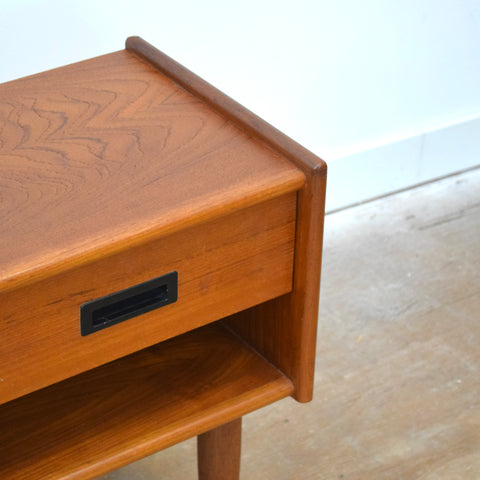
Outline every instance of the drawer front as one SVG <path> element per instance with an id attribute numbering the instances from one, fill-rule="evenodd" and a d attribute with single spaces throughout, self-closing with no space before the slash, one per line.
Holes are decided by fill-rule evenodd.
<path id="1" fill-rule="evenodd" d="M 295 233 L 296 193 L 290 193 L 221 218 L 197 225 L 25 287 L 4 293 L 0 297 L 0 404 L 7 401 L 159 342 L 291 291 Z M 80 308 L 82 304 L 120 291 L 174 271 L 178 273 L 178 301 L 84 336 L 80 334 Z"/>

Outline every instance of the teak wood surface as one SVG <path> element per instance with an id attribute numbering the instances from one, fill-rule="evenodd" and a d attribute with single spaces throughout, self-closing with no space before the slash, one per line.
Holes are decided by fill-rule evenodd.
<path id="1" fill-rule="evenodd" d="M 0 291 L 26 284 L 158 237 L 300 188 L 305 180 L 302 173 L 271 148 L 255 140 L 139 57 L 127 51 L 121 51 L 0 85 L 1 168 L 0 187 L 2 194 L 1 210 Z"/>
<path id="2" fill-rule="evenodd" d="M 326 176 L 324 162 L 189 71 L 136 36 L 128 39 L 125 50 L 0 85 L 1 236 L 0 255 L 0 332 L 5 340 L 0 346 L 0 403 L 19 397 L 0 407 L 5 415 L 5 440 L 20 448 L 6 464 L 8 473 L 32 467 L 31 474 L 46 478 L 91 478 L 189 437 L 216 428 L 198 441 L 202 451 L 199 467 L 201 480 L 222 467 L 215 459 L 216 449 L 229 427 L 239 430 L 240 415 L 288 395 L 307 402 L 312 395 Z M 81 304 L 175 270 L 179 272 L 178 302 L 81 338 L 78 313 Z M 152 350 L 141 350 L 165 339 L 154 350 L 169 353 L 158 365 L 165 381 L 151 398 L 151 384 L 138 371 Z M 198 359 L 206 362 L 192 370 L 184 361 L 184 338 L 200 339 Z M 229 345 L 242 373 L 232 375 L 219 358 L 211 364 L 210 354 Z M 171 423 L 156 423 L 148 408 L 132 438 L 121 424 L 135 421 L 149 402 L 162 418 L 171 418 Z M 90 412 L 77 402 L 85 388 L 102 399 L 90 405 L 99 418 L 107 417 L 107 423 L 91 421 Z M 120 392 L 122 370 L 134 380 L 138 373 L 136 387 Z M 48 466 L 48 458 L 56 458 L 67 469 L 58 477 Z M 52 437 L 47 450 L 36 450 L 35 434 Z M 178 337 L 181 333 L 226 317 L 220 324 Z M 51 402 L 59 412 L 71 412 L 55 419 L 45 406 Z M 78 442 L 85 442 L 87 455 L 76 458 Z M 241 436 L 238 441 L 225 450 L 234 459 Z M 106 446 L 108 453 L 88 450 L 101 444 Z M 238 473 L 232 463 L 229 473 L 233 480 Z M 84 426 L 78 433 L 69 422 Z M 73 377 L 44 389 L 38 389 L 67 378 Z M 154 403 L 159 394 L 166 402 Z M 168 410 L 178 401 L 178 410 Z M 37 460 L 24 462 L 32 454 Z M 210 380 L 210 370 L 218 381 Z M 220 424 L 235 421 L 224 428 Z"/>

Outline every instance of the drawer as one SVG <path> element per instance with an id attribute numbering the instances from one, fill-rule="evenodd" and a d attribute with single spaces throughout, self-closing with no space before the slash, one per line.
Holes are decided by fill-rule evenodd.
<path id="1" fill-rule="evenodd" d="M 146 242 L 36 282 L 0 294 L 1 309 L 0 330 L 2 341 L 0 347 L 0 402 L 5 402 L 149 346 L 292 291 L 296 212 L 296 192 L 291 192 L 235 212 Z M 174 271 L 178 273 L 178 298 L 176 302 L 126 320 L 83 337 L 80 327 L 80 308 L 82 304 L 111 294 Z"/>

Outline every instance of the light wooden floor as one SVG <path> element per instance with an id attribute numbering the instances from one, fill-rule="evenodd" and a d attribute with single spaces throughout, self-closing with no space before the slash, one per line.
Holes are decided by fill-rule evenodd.
<path id="1" fill-rule="evenodd" d="M 288 399 L 245 417 L 242 462 L 242 480 L 381 480 L 385 479 L 426 480 L 480 480 L 480 170 L 473 171 L 327 216 L 319 325 L 315 400 L 303 406 Z M 192 480 L 196 479 L 195 440 L 190 440 L 101 478 L 105 480 Z"/>

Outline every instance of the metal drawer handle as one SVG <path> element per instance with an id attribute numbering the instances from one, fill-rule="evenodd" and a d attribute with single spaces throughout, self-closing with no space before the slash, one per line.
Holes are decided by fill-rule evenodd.
<path id="1" fill-rule="evenodd" d="M 169 304 L 175 302 L 177 298 L 178 273 L 175 271 L 162 276 L 95 300 L 84 303 L 80 308 L 81 330 L 82 337 L 118 323 Z"/>

